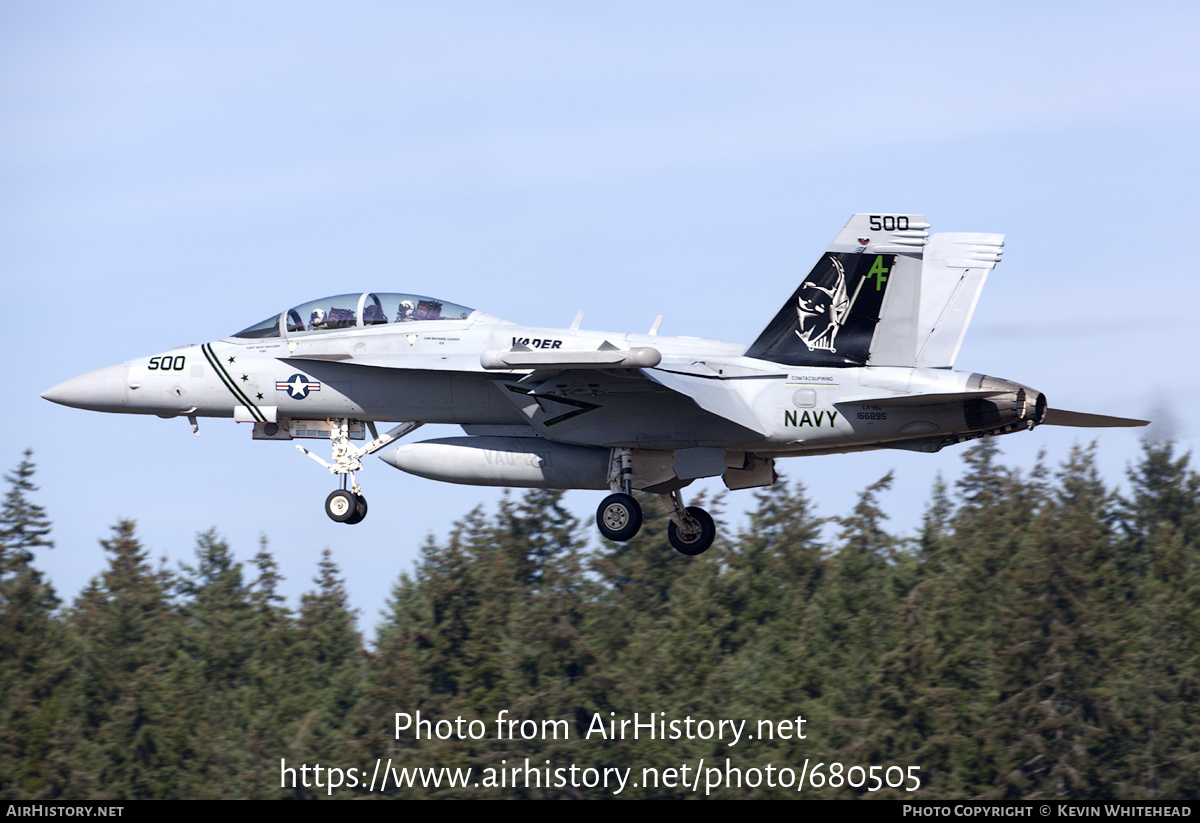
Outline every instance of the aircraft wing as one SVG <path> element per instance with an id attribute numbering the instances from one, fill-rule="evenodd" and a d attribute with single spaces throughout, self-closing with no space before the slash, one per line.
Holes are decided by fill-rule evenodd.
<path id="1" fill-rule="evenodd" d="M 671 449 L 756 441 L 765 436 L 755 415 L 734 392 L 717 381 L 649 369 L 584 369 L 546 370 L 494 382 L 495 387 L 523 414 L 529 424 L 542 436 L 563 442 L 607 446 L 626 445 L 630 447 Z"/>

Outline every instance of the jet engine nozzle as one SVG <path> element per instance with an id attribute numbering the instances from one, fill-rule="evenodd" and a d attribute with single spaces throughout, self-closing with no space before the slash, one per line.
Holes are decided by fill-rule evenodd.
<path id="1" fill-rule="evenodd" d="M 962 406 L 968 428 L 981 434 L 999 434 L 1033 427 L 1045 421 L 1047 410 L 1047 401 L 1042 393 L 1021 384 L 980 374 L 973 374 L 966 387 L 971 390 L 994 391 L 995 395 L 965 401 Z"/>

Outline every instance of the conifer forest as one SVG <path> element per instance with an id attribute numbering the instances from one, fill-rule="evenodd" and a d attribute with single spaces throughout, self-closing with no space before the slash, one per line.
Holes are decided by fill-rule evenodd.
<path id="1" fill-rule="evenodd" d="M 373 638 L 363 636 L 335 558 L 326 552 L 308 592 L 292 607 L 283 599 L 268 536 L 244 565 L 215 529 L 197 536 L 193 561 L 173 569 L 153 564 L 133 522 L 117 522 L 101 539 L 108 560 L 81 593 L 55 592 L 38 565 L 54 541 L 53 517 L 40 506 L 33 454 L 7 473 L 0 523 L 0 795 L 7 801 L 202 798 L 587 798 L 1192 799 L 1200 797 L 1200 478 L 1177 443 L 1148 440 L 1124 479 L 1100 477 L 1093 448 L 1077 447 L 1060 462 L 1013 468 L 987 438 L 962 451 L 963 479 L 931 489 L 918 533 L 895 534 L 880 501 L 890 476 L 864 488 L 851 512 L 817 513 L 800 483 L 785 479 L 757 493 L 743 529 L 722 526 L 712 551 L 691 559 L 667 547 L 666 516 L 656 497 L 645 496 L 646 526 L 629 544 L 604 543 L 564 508 L 561 491 L 511 493 L 492 511 L 476 510 L 427 540 L 414 567 L 401 570 Z"/>

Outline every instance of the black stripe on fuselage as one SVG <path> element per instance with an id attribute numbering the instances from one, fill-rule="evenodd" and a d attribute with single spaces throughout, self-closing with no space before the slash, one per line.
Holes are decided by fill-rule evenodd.
<path id="1" fill-rule="evenodd" d="M 266 417 L 261 411 L 237 385 L 221 364 L 219 358 L 212 349 L 210 344 L 203 344 L 201 348 L 207 360 L 217 373 L 224 385 L 239 402 L 247 407 L 255 419 L 260 422 L 266 422 Z"/>

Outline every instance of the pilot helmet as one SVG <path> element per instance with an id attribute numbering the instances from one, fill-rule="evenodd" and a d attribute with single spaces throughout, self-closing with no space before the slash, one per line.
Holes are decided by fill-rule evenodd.
<path id="1" fill-rule="evenodd" d="M 405 300 L 400 302 L 397 317 L 398 321 L 400 319 L 412 318 L 415 310 L 414 304 L 411 301 Z"/>
<path id="2" fill-rule="evenodd" d="M 311 313 L 310 320 L 310 325 L 315 327 L 325 323 L 326 314 L 324 310 L 320 309 L 316 309 Z"/>

